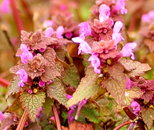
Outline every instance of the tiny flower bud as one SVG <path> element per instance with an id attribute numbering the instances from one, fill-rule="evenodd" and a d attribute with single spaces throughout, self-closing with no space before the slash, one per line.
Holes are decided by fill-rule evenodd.
<path id="1" fill-rule="evenodd" d="M 105 68 L 107 67 L 103 68 L 103 70 L 106 74 L 107 71 L 107 68 Z"/>
<path id="2" fill-rule="evenodd" d="M 111 65 L 112 62 L 111 59 L 107 59 L 107 64 L 110 65 Z"/>
<path id="3" fill-rule="evenodd" d="M 33 90 L 33 93 L 37 93 L 38 91 L 35 87 Z"/>

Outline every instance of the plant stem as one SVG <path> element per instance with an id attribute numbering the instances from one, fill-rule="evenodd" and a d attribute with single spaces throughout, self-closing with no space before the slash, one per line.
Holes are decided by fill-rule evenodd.
<path id="1" fill-rule="evenodd" d="M 23 26 L 18 12 L 16 6 L 15 1 L 14 0 L 10 0 L 11 5 L 13 13 L 13 14 L 16 24 L 19 35 L 20 35 L 21 31 L 22 29 L 23 31 Z"/>
<path id="2" fill-rule="evenodd" d="M 7 88 L 10 84 L 9 81 L 6 80 L 0 77 L 0 84 L 5 87 Z"/>
<path id="3" fill-rule="evenodd" d="M 10 38 L 7 31 L 6 27 L 3 25 L 1 25 L 1 29 L 3 32 L 6 38 L 8 43 L 12 49 L 15 55 L 16 51 Z"/>
<path id="4" fill-rule="evenodd" d="M 131 120 L 133 120 L 137 117 L 128 109 L 130 108 L 126 107 L 123 109 L 128 116 Z M 144 126 L 145 123 L 144 123 L 142 119 L 138 119 L 140 120 L 137 120 L 137 124 L 138 124 L 141 129 L 142 127 L 142 130 L 146 130 Z"/>
<path id="5" fill-rule="evenodd" d="M 23 130 L 24 126 L 28 116 L 28 114 L 26 110 L 24 110 L 24 112 L 20 120 L 16 130 Z"/>
<path id="6" fill-rule="evenodd" d="M 62 130 L 60 121 L 57 109 L 55 105 L 53 105 L 53 111 L 56 122 L 57 130 Z"/>
<path id="7" fill-rule="evenodd" d="M 118 130 L 124 126 L 130 124 L 132 122 L 129 120 L 125 122 L 123 122 L 123 123 L 119 125 L 115 128 L 112 130 Z"/>
<path id="8" fill-rule="evenodd" d="M 28 1 L 22 0 L 21 1 L 22 5 L 25 10 L 25 11 L 31 20 L 32 20 L 33 16 L 32 11 L 31 11 L 27 2 Z"/>

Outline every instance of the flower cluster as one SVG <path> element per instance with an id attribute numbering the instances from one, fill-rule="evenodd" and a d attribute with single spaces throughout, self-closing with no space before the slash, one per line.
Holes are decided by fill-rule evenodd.
<path id="1" fill-rule="evenodd" d="M 30 88 L 28 88 L 27 92 L 31 93 L 35 93 L 35 88 L 39 87 L 40 89 L 51 83 L 51 80 L 61 75 L 60 73 L 62 72 L 59 72 L 64 70 L 57 70 L 56 67 L 57 62 L 56 61 L 57 58 L 55 49 L 57 49 L 67 44 L 67 40 L 62 40 L 63 38 L 62 33 L 63 35 L 64 29 L 62 26 L 59 26 L 55 32 L 52 27 L 48 27 L 45 31 L 39 30 L 38 29 L 35 33 L 23 31 L 21 33 L 21 41 L 22 43 L 16 54 L 16 56 L 20 57 L 21 58 L 21 62 L 20 62 L 15 66 L 11 68 L 11 71 L 16 74 L 19 75 L 19 80 L 18 86 L 22 87 L 29 86 L 33 86 Z"/>
<path id="2" fill-rule="evenodd" d="M 138 45 L 134 42 L 125 44 L 121 50 L 118 49 L 118 43 L 125 39 L 121 36 L 120 30 L 122 29 L 123 25 L 122 21 L 114 20 L 113 14 L 123 14 L 128 12 L 125 8 L 125 4 L 124 0 L 117 0 L 116 4 L 115 2 L 107 3 L 99 1 L 95 2 L 98 3 L 92 9 L 93 14 L 94 12 L 95 17 L 94 19 L 88 22 L 84 22 L 80 24 L 79 23 L 80 29 L 80 36 L 78 37 L 72 38 L 73 42 L 75 43 L 79 43 L 80 45 L 79 44 L 78 55 L 82 52 L 87 54 L 91 54 L 89 60 L 94 69 L 96 73 L 100 74 L 102 70 L 101 70 L 105 65 L 107 60 L 110 59 L 118 59 L 122 57 L 127 57 L 131 56 L 131 59 L 135 59 L 133 52 L 132 52 L 134 48 Z M 98 12 L 95 12 L 95 11 L 97 7 Z M 114 5 L 111 9 L 111 4 Z"/>

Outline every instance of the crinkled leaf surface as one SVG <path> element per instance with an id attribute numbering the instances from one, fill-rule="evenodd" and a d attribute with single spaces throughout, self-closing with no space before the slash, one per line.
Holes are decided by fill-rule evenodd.
<path id="1" fill-rule="evenodd" d="M 90 62 L 88 60 L 90 56 L 89 54 L 84 54 L 83 57 L 83 64 L 85 68 L 84 70 L 86 74 L 87 69 L 90 64 Z"/>
<path id="2" fill-rule="evenodd" d="M 123 104 L 123 100 L 125 96 L 125 92 L 126 82 L 126 77 L 123 75 L 122 79 L 118 80 L 116 80 L 111 78 L 103 81 L 102 84 L 106 86 L 105 87 L 107 88 L 107 90 L 119 105 L 122 105 Z"/>
<path id="3" fill-rule="evenodd" d="M 154 117 L 154 109 L 150 108 L 145 109 L 147 108 L 143 108 L 141 109 L 142 115 L 143 121 L 144 121 L 148 128 L 150 130 L 151 126 L 152 128 Z"/>
<path id="4" fill-rule="evenodd" d="M 48 115 L 49 115 L 52 109 L 53 103 L 54 103 L 54 99 L 52 99 L 48 97 L 46 97 L 45 102 L 43 105 L 43 109 L 48 117 Z"/>
<path id="5" fill-rule="evenodd" d="M 69 130 L 94 130 L 92 124 L 83 124 L 79 122 L 71 122 L 69 125 Z"/>
<path id="6" fill-rule="evenodd" d="M 48 87 L 47 89 L 47 93 L 48 97 L 56 99 L 58 102 L 66 106 L 67 108 L 67 102 L 66 93 L 64 89 L 64 85 L 59 79 L 55 79 Z"/>
<path id="7" fill-rule="evenodd" d="M 90 121 L 95 123 L 99 123 L 100 122 L 99 118 L 98 120 L 99 114 L 97 110 L 93 108 L 83 108 L 85 109 L 81 109 L 81 113 L 83 113 L 86 118 Z"/>
<path id="8" fill-rule="evenodd" d="M 148 64 L 144 63 L 141 63 L 137 61 L 134 61 L 125 59 L 121 59 L 119 60 L 122 65 L 124 66 L 127 71 L 129 71 L 129 73 L 128 73 L 131 77 L 140 76 L 142 74 L 144 74 L 144 72 L 150 70 L 151 68 Z"/>
<path id="9" fill-rule="evenodd" d="M 36 123 L 30 123 L 32 124 L 28 125 L 29 126 L 23 129 L 25 130 L 42 130 L 41 126 Z"/>
<path id="10" fill-rule="evenodd" d="M 26 93 L 22 93 L 20 97 L 20 101 L 22 102 L 23 109 L 24 107 L 27 111 L 29 115 L 29 118 L 32 119 L 30 120 L 34 122 L 36 118 L 37 113 L 38 115 L 38 110 L 42 105 L 45 101 L 45 93 L 43 92 L 38 92 L 40 93 L 32 94 Z"/>
<path id="11" fill-rule="evenodd" d="M 0 129 L 1 130 L 6 130 L 4 129 L 8 126 L 15 125 L 15 121 L 14 123 L 13 120 L 11 118 L 7 118 L 3 120 L 2 119 L 2 123 Z"/>
<path id="12" fill-rule="evenodd" d="M 18 76 L 16 76 L 12 82 L 11 80 L 11 83 L 8 87 L 8 88 L 5 99 L 6 99 L 12 94 L 18 93 L 20 90 L 20 86 L 19 88 L 18 83 L 20 80 Z"/>
<path id="13" fill-rule="evenodd" d="M 108 66 L 107 68 L 107 72 L 116 80 L 120 80 L 119 81 L 123 79 L 124 74 L 123 73 L 124 69 L 122 65 L 120 63 L 116 63 L 116 64 L 112 66 Z"/>
<path id="14" fill-rule="evenodd" d="M 46 65 L 48 66 L 52 66 L 52 68 L 55 64 L 56 52 L 55 53 L 54 49 L 50 48 L 47 48 L 43 55 L 44 58 L 46 59 L 47 63 Z"/>
<path id="15" fill-rule="evenodd" d="M 67 103 L 69 107 L 75 104 L 84 99 L 87 99 L 94 96 L 96 93 L 97 95 L 97 93 L 99 89 L 99 85 L 96 84 L 96 79 L 98 78 L 98 74 L 95 73 L 92 67 L 88 67 L 86 76 L 83 78 L 82 78 L 80 83 L 78 87 L 74 93 L 72 98 L 67 102 L 69 103 Z"/>
<path id="16" fill-rule="evenodd" d="M 20 109 L 22 108 L 21 101 L 20 103 L 19 98 L 17 98 L 13 103 L 7 110 L 9 112 L 15 112 Z"/>
<path id="17" fill-rule="evenodd" d="M 142 96 L 141 98 L 148 102 L 152 99 L 154 93 L 152 92 L 154 91 L 146 91 Z"/>
<path id="18" fill-rule="evenodd" d="M 125 93 L 125 97 L 124 102 L 128 107 L 135 98 L 140 98 L 143 94 L 143 93 L 139 87 L 134 87 L 128 90 L 126 89 Z"/>
<path id="19" fill-rule="evenodd" d="M 66 84 L 71 86 L 75 88 L 77 88 L 78 85 L 80 80 L 79 75 L 77 71 L 77 69 L 74 65 L 70 65 L 70 71 L 69 69 L 65 71 L 64 78 L 63 79 Z"/>

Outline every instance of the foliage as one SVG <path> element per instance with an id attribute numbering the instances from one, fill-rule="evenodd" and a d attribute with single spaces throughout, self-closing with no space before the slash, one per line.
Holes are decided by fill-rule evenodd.
<path id="1" fill-rule="evenodd" d="M 153 44 L 154 36 L 154 15 L 153 0 L 149 1 L 113 0 L 101 0 L 79 1 L 75 0 L 43 1 L 39 0 L 35 1 L 16 1 L 12 0 L 9 2 L 5 0 L 0 1 L 0 22 L 2 23 L 0 35 L 1 35 L 0 57 L 0 83 L 2 86 L 0 90 L 0 106 L 4 105 L 6 99 L 8 107 L 3 107 L 2 112 L 0 110 L 0 129 L 17 129 L 18 126 L 23 125 L 24 130 L 32 129 L 45 130 L 53 130 L 58 129 L 59 124 L 65 130 L 74 130 L 113 129 L 122 126 L 122 129 L 146 129 L 150 130 L 154 128 L 154 78 L 153 80 L 154 62 L 153 58 L 154 52 L 154 48 Z M 125 124 L 127 120 L 132 120 L 131 124 Z M 5 80 L 1 76 L 11 81 L 10 84 Z M 7 86 L 7 92 L 2 89 Z M 59 118 L 61 123 L 57 124 Z M 11 73 L 8 72 L 9 68 Z"/>

